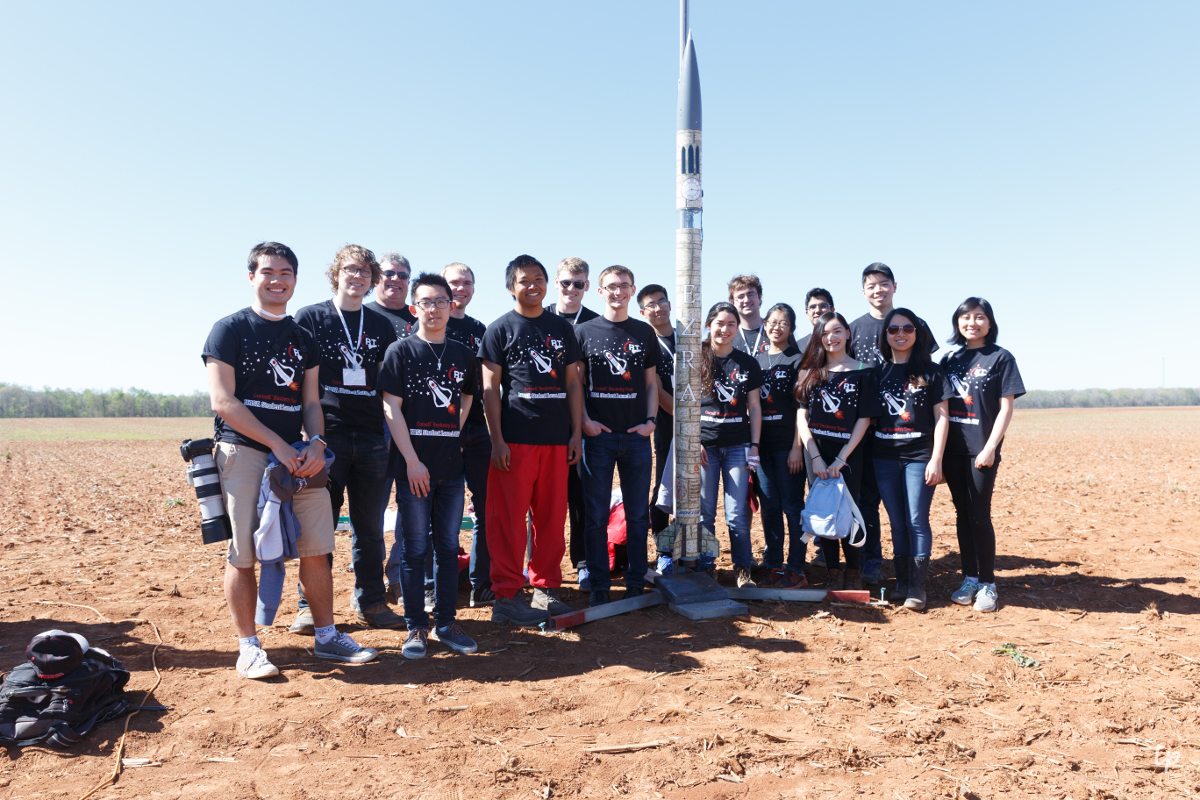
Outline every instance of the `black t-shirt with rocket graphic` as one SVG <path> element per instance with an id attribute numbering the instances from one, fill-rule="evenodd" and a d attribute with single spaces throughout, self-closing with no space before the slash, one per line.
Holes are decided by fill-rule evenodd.
<path id="1" fill-rule="evenodd" d="M 234 367 L 236 396 L 260 422 L 289 444 L 300 441 L 303 420 L 301 390 L 306 370 L 320 366 L 317 350 L 311 334 L 290 318 L 277 321 L 264 319 L 249 307 L 215 322 L 202 351 L 202 359 L 213 358 Z M 214 419 L 215 441 L 247 446 L 263 452 L 270 452 L 270 448 L 237 432 L 218 415 Z"/>
<path id="2" fill-rule="evenodd" d="M 571 425 L 567 394 L 567 369 L 580 360 L 581 354 L 571 323 L 552 313 L 544 312 L 535 318 L 528 318 L 514 310 L 507 313 L 487 327 L 478 356 L 501 367 L 501 434 L 506 444 L 565 445 L 570 441 Z"/>
<path id="3" fill-rule="evenodd" d="M 450 317 L 447 321 L 446 336 L 467 346 L 471 351 L 477 355 L 482 344 L 482 339 L 487 327 L 479 320 L 467 315 L 462 318 Z M 475 399 L 469 412 L 466 426 L 485 426 L 484 405 L 482 401 L 482 370 L 479 370 L 480 380 L 475 392 Z"/>
<path id="4" fill-rule="evenodd" d="M 768 352 L 759 354 L 756 359 L 763 373 L 763 384 L 760 388 L 760 397 L 762 416 L 761 445 L 765 448 L 778 449 L 790 449 L 795 440 L 796 404 L 793 392 L 802 353 L 794 346 L 789 346 L 782 353 L 772 354 Z"/>
<path id="5" fill-rule="evenodd" d="M 830 372 L 827 379 L 817 386 L 807 400 L 798 401 L 799 406 L 807 410 L 808 428 L 814 436 L 827 439 L 840 440 L 843 444 L 850 439 L 854 428 L 859 419 L 875 416 L 878 399 L 876 370 L 872 366 L 841 372 Z"/>
<path id="6" fill-rule="evenodd" d="M 934 365 L 928 369 L 925 386 L 917 386 L 906 374 L 906 364 L 896 364 L 888 362 L 876 367 L 878 383 L 874 409 L 870 415 L 876 418 L 873 448 L 873 456 L 877 458 L 899 459 L 908 462 L 928 462 L 932 456 L 935 421 L 933 407 L 953 395 L 949 381 L 941 367 Z"/>
<path id="7" fill-rule="evenodd" d="M 657 338 L 652 327 L 646 323 L 632 319 L 614 322 L 601 316 L 575 328 L 584 364 L 585 382 L 584 396 L 588 417 L 617 433 L 626 433 L 630 428 L 647 422 L 647 388 L 645 370 L 659 365 L 661 356 Z"/>
<path id="8" fill-rule="evenodd" d="M 763 384 L 762 372 L 756 360 L 751 356 L 735 349 L 726 357 L 715 357 L 712 385 L 701 400 L 701 444 L 705 447 L 728 447 L 738 445 L 748 445 L 751 441 L 750 417 L 748 411 L 748 397 L 751 392 L 759 390 Z"/>
<path id="9" fill-rule="evenodd" d="M 999 415 L 1001 398 L 1008 396 L 1021 397 L 1026 391 L 1015 359 L 1010 352 L 994 343 L 974 350 L 962 348 L 945 356 L 941 361 L 953 391 L 948 403 L 950 426 L 946 453 L 975 456 L 980 453 L 990 437 L 996 420 Z"/>
<path id="10" fill-rule="evenodd" d="M 440 344 L 432 344 L 414 335 L 395 342 L 387 349 L 378 378 L 378 389 L 401 398 L 401 409 L 415 452 L 428 471 L 431 480 L 450 480 L 463 476 L 460 440 L 460 412 L 463 394 L 471 395 L 478 384 L 478 362 L 474 354 L 465 346 L 448 338 Z M 388 476 L 401 481 L 407 481 L 407 463 L 390 436 Z M 472 403 L 477 402 L 482 398 L 474 397 Z"/>
<path id="11" fill-rule="evenodd" d="M 884 360 L 878 345 L 884 330 L 884 320 L 875 318 L 869 312 L 850 323 L 850 340 L 847 344 L 847 354 L 871 366 L 882 364 Z M 930 354 L 940 349 L 926 322 L 919 318 L 913 322 L 929 330 L 931 343 Z"/>
<path id="12" fill-rule="evenodd" d="M 376 388 L 378 365 L 387 349 L 396 339 L 393 327 L 385 317 L 367 308 L 357 311 L 343 311 L 344 327 L 332 300 L 301 308 L 296 315 L 296 322 L 314 336 L 320 361 L 320 380 L 326 432 L 347 431 L 376 432 L 384 425 L 382 404 Z M 361 366 L 365 374 L 360 384 L 345 385 L 345 370 Z M 351 337 L 358 337 L 360 320 L 362 325 L 362 337 L 352 349 L 346 331 L 348 327 Z"/>

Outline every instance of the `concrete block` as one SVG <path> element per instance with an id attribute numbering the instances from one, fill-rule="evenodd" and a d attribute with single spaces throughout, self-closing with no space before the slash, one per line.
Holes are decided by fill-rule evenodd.
<path id="1" fill-rule="evenodd" d="M 685 604 L 724 600 L 730 595 L 708 574 L 701 572 L 689 572 L 684 574 L 661 575 L 656 578 L 655 585 L 671 603 Z"/>
<path id="2" fill-rule="evenodd" d="M 722 600 L 682 604 L 670 603 L 668 608 L 684 617 L 693 620 L 700 620 L 724 616 L 734 616 L 748 613 L 748 608 L 743 604 L 727 599 Z"/>

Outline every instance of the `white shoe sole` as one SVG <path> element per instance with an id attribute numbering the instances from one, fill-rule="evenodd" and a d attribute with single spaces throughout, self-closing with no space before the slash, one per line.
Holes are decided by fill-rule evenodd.
<path id="1" fill-rule="evenodd" d="M 239 672 L 239 676 L 245 678 L 259 680 L 279 675 L 279 669 L 271 664 L 266 664 L 243 672 Z"/>

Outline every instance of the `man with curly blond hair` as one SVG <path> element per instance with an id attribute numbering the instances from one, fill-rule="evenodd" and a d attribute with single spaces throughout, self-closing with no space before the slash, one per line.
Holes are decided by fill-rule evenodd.
<path id="1" fill-rule="evenodd" d="M 313 335 L 320 363 L 321 404 L 328 447 L 336 457 L 329 471 L 328 487 L 334 519 L 339 517 L 345 494 L 349 494 L 349 512 L 352 528 L 352 561 L 355 577 L 354 603 L 359 623 L 372 627 L 387 628 L 402 626 L 403 620 L 388 607 L 385 594 L 383 560 L 383 512 L 388 502 L 387 450 L 378 433 L 384 424 L 383 406 L 376 384 L 385 351 L 397 338 L 391 322 L 381 314 L 363 306 L 363 301 L 381 279 L 381 267 L 371 249 L 351 244 L 340 249 L 326 272 L 334 296 L 329 300 L 302 308 L 295 317 L 298 324 Z M 302 593 L 299 612 L 292 633 L 312 633 L 312 617 Z"/>

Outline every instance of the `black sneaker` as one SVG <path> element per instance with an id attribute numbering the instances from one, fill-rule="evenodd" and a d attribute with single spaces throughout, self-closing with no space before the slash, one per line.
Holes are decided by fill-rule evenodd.
<path id="1" fill-rule="evenodd" d="M 535 627 L 546 621 L 550 617 L 546 611 L 532 608 L 529 602 L 529 596 L 525 589 L 521 589 L 514 597 L 510 598 L 497 597 L 494 602 L 492 613 L 492 621 L 499 624 L 510 623 L 520 626 Z"/>
<path id="2" fill-rule="evenodd" d="M 643 586 L 630 586 L 625 589 L 624 595 L 621 599 L 628 599 L 642 596 L 647 592 Z"/>
<path id="3" fill-rule="evenodd" d="M 446 627 L 435 627 L 433 632 L 432 637 L 458 653 L 465 654 L 471 654 L 477 652 L 477 643 L 465 633 L 457 622 L 456 622 Z"/>
<path id="4" fill-rule="evenodd" d="M 496 596 L 490 587 L 472 587 L 470 594 L 470 608 L 493 605 L 496 600 Z"/>
<path id="5" fill-rule="evenodd" d="M 606 604 L 610 602 L 610 594 L 608 590 L 593 590 L 590 595 L 589 602 L 589 607 L 594 607 Z"/>
<path id="6" fill-rule="evenodd" d="M 405 642 L 401 649 L 402 656 L 408 659 L 416 659 L 425 658 L 427 651 L 427 645 L 426 641 L 429 634 L 428 630 L 424 628 L 415 628 L 409 631 Z"/>
<path id="7" fill-rule="evenodd" d="M 571 613 L 572 609 L 560 599 L 555 588 L 534 588 L 532 604 L 532 608 L 544 610 L 551 616 L 557 616 L 563 614 Z"/>

